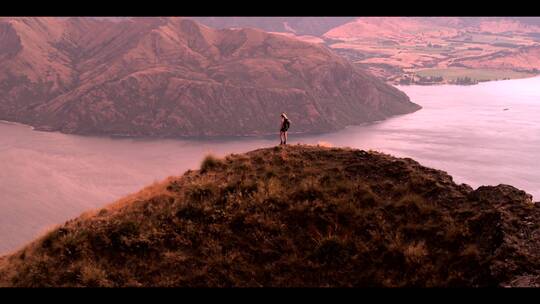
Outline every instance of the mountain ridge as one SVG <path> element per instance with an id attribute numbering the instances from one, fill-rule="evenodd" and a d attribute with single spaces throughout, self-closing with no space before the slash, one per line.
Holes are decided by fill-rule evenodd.
<path id="1" fill-rule="evenodd" d="M 45 17 L 35 18 L 0 18 L 4 35 L 0 35 L 0 41 L 10 42 L 0 45 L 0 63 L 6 63 L 0 70 L 0 79 L 4 79 L 0 104 L 3 119 L 30 124 L 37 129 L 82 134 L 121 134 L 131 136 L 213 136 L 258 135 L 274 132 L 276 121 L 274 116 L 286 110 L 294 120 L 296 132 L 320 132 L 337 130 L 347 125 L 383 119 L 393 115 L 409 113 L 419 109 L 405 94 L 353 66 L 345 59 L 334 54 L 327 47 L 307 43 L 281 35 L 276 35 L 253 29 L 234 29 L 216 30 L 184 18 L 134 18 L 116 22 L 85 18 L 71 18 L 59 20 Z"/>

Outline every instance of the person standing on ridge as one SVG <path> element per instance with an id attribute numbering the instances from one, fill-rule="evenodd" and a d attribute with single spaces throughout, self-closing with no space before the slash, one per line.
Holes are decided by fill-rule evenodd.
<path id="1" fill-rule="evenodd" d="M 287 117 L 285 113 L 281 113 L 281 119 L 280 138 L 280 145 L 286 145 L 287 141 L 287 132 L 290 126 L 290 121 Z"/>

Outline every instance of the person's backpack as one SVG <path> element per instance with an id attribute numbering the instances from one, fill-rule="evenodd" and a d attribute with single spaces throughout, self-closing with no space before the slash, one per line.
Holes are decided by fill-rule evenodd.
<path id="1" fill-rule="evenodd" d="M 290 126 L 290 122 L 287 118 L 284 123 L 284 126 L 286 130 L 288 130 Z"/>

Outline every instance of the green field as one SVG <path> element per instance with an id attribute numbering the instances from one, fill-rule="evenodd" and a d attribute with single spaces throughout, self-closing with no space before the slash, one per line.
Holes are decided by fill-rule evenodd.
<path id="1" fill-rule="evenodd" d="M 534 76 L 534 74 L 524 72 L 520 72 L 509 70 L 481 69 L 453 68 L 435 68 L 431 69 L 425 69 L 416 71 L 417 76 L 428 77 L 437 77 L 441 76 L 447 81 L 453 81 L 459 78 L 468 77 L 474 80 L 479 81 L 488 81 L 495 80 L 510 79 L 525 78 Z"/>

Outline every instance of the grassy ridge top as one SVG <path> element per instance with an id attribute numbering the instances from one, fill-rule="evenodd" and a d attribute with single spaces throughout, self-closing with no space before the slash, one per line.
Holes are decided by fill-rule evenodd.
<path id="1" fill-rule="evenodd" d="M 475 190 L 466 185 L 458 185 L 444 172 L 424 167 L 411 159 L 401 159 L 371 151 L 298 145 L 263 149 L 223 158 L 207 157 L 198 171 L 189 171 L 180 177 L 171 177 L 109 206 L 68 222 L 0 262 L 0 286 L 353 286 L 496 286 L 512 284 L 524 278 L 535 278 L 540 268 L 539 252 L 540 207 L 531 202 L 531 196 L 510 186 L 482 187 Z"/>

